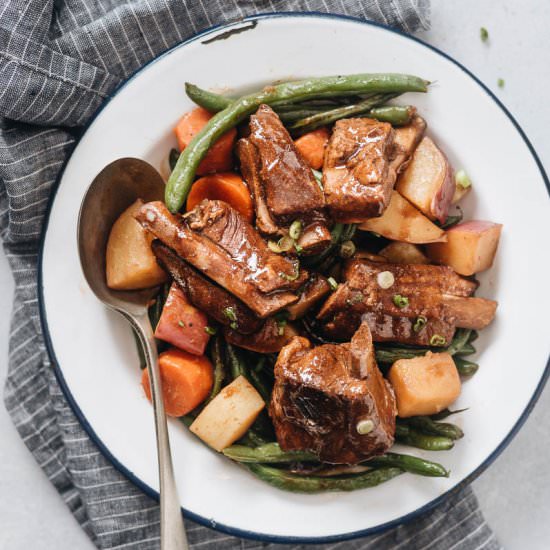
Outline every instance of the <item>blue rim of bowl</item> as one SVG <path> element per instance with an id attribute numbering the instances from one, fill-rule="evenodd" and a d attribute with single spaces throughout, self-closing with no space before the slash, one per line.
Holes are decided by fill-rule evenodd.
<path id="1" fill-rule="evenodd" d="M 395 526 L 408 522 L 429 511 L 466 487 L 490 466 L 516 435 L 532 411 L 550 375 L 550 356 L 543 374 L 529 402 L 520 417 L 507 435 L 481 465 L 462 481 L 438 497 L 418 509 L 393 520 L 367 529 L 334 535 L 319 537 L 282 536 L 254 532 L 225 525 L 201 516 L 182 508 L 185 517 L 202 525 L 233 536 L 262 541 L 287 544 L 297 543 L 306 544 L 317 544 L 343 541 L 375 534 L 379 534 Z M 537 153 L 517 121 L 490 89 L 465 67 L 449 55 L 418 38 L 383 24 L 350 16 L 318 12 L 275 12 L 254 15 L 235 22 L 213 26 L 168 49 L 151 60 L 131 75 L 112 92 L 86 125 L 80 135 L 84 134 L 110 101 L 123 88 L 151 64 L 163 58 L 175 50 L 210 34 L 241 25 L 246 22 L 266 19 L 290 17 L 317 18 L 343 20 L 383 29 L 418 43 L 438 54 L 458 67 L 478 84 L 483 91 L 501 108 L 523 139 L 538 167 L 547 189 L 550 194 L 550 182 Z M 38 295 L 41 325 L 44 333 L 46 348 L 62 391 L 79 422 L 100 451 L 121 474 L 155 500 L 159 501 L 159 494 L 130 471 L 111 453 L 92 428 L 72 395 L 57 361 L 47 322 L 44 300 L 43 275 L 43 251 L 52 207 L 68 161 L 72 155 L 73 149 L 63 166 L 54 186 L 48 203 L 43 231 L 41 237 L 38 264 Z"/>

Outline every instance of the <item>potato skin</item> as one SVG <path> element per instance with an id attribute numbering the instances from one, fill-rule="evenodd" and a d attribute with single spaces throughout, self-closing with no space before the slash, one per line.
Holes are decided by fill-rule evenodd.
<path id="1" fill-rule="evenodd" d="M 437 220 L 443 223 L 447 217 L 456 186 L 454 180 L 452 167 L 444 154 L 430 138 L 425 136 L 416 149 L 410 163 L 397 181 L 396 189 L 431 220 Z"/>
<path id="2" fill-rule="evenodd" d="M 106 278 L 108 287 L 115 290 L 134 290 L 152 287 L 162 283 L 167 280 L 167 276 L 158 264 L 150 246 L 154 236 L 145 230 L 134 217 L 144 203 L 141 199 L 138 199 L 124 211 L 114 223 L 108 239 L 106 253 Z"/>

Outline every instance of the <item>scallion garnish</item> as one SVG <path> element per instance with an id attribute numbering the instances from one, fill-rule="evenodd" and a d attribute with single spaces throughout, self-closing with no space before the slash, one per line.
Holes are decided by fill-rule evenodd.
<path id="1" fill-rule="evenodd" d="M 416 333 L 420 332 L 423 329 L 427 323 L 427 318 L 424 316 L 421 316 L 417 317 L 413 325 L 413 331 Z"/>
<path id="2" fill-rule="evenodd" d="M 400 308 L 404 308 L 408 306 L 409 305 L 409 301 L 408 297 L 400 295 L 401 294 L 397 294 L 393 296 L 393 302 L 396 307 Z"/>
<path id="3" fill-rule="evenodd" d="M 433 334 L 430 339 L 430 342 L 429 342 L 431 346 L 444 346 L 446 343 L 446 339 L 441 335 L 437 334 Z"/>

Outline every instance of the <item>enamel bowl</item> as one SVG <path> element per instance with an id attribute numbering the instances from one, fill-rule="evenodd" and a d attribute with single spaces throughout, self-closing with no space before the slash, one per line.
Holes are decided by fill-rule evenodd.
<path id="1" fill-rule="evenodd" d="M 41 311 L 48 347 L 64 392 L 86 430 L 113 464 L 143 490 L 155 497 L 158 487 L 153 412 L 141 389 L 138 359 L 128 323 L 102 306 L 89 290 L 80 268 L 76 239 L 78 211 L 85 191 L 97 173 L 109 162 L 121 157 L 138 157 L 149 161 L 166 175 L 168 150 L 176 144 L 171 130 L 181 114 L 192 107 L 183 90 L 186 80 L 206 88 L 236 93 L 249 91 L 278 80 L 362 72 L 401 72 L 415 74 L 435 82 L 428 93 L 398 99 L 415 104 L 429 125 L 429 131 L 457 168 L 465 168 L 474 183 L 474 190 L 464 202 L 465 218 L 486 219 L 505 224 L 495 267 L 481 275 L 478 295 L 500 301 L 496 320 L 477 340 L 479 372 L 465 384 L 456 408 L 469 408 L 454 419 L 466 433 L 452 451 L 436 453 L 407 450 L 442 463 L 452 471 L 448 479 L 402 475 L 375 488 L 346 493 L 310 495 L 284 493 L 258 480 L 242 468 L 205 447 L 177 421 L 170 421 L 170 434 L 182 507 L 189 518 L 234 535 L 277 541 L 325 542 L 365 535 L 405 521 L 443 500 L 447 494 L 476 477 L 508 443 L 530 412 L 548 374 L 547 294 L 548 259 L 536 237 L 547 234 L 549 207 L 546 176 L 529 142 L 509 113 L 472 74 L 444 54 L 419 41 L 379 25 L 333 16 L 283 14 L 259 17 L 225 27 L 214 28 L 179 45 L 150 63 L 122 85 L 91 122 L 64 170 L 51 204 L 41 259 Z M 247 32 L 233 33 L 221 40 L 214 39 L 229 29 L 245 27 Z"/>

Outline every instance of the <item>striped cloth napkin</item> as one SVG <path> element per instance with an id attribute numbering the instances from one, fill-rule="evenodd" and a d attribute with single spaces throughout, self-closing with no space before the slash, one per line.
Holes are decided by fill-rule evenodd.
<path id="1" fill-rule="evenodd" d="M 238 19 L 251 14 L 278 11 L 327 11 L 375 20 L 411 32 L 428 26 L 429 0 L 290 0 L 223 0 L 3 0 L 0 5 L 0 232 L 16 283 L 10 346 L 9 371 L 5 387 L 5 403 L 22 438 L 79 523 L 99 549 L 145 550 L 159 548 L 159 509 L 157 503 L 131 484 L 104 458 L 78 422 L 63 395 L 51 369 L 41 331 L 37 300 L 37 260 L 40 236 L 50 192 L 64 163 L 80 137 L 82 127 L 118 84 L 145 63 L 177 43 L 210 26 Z M 364 539 L 330 545 L 330 549 L 496 549 L 501 548 L 479 510 L 475 496 L 468 487 L 449 498 L 437 508 L 407 524 Z M 277 545 L 238 539 L 187 521 L 190 546 L 204 550 L 273 548 Z"/>

